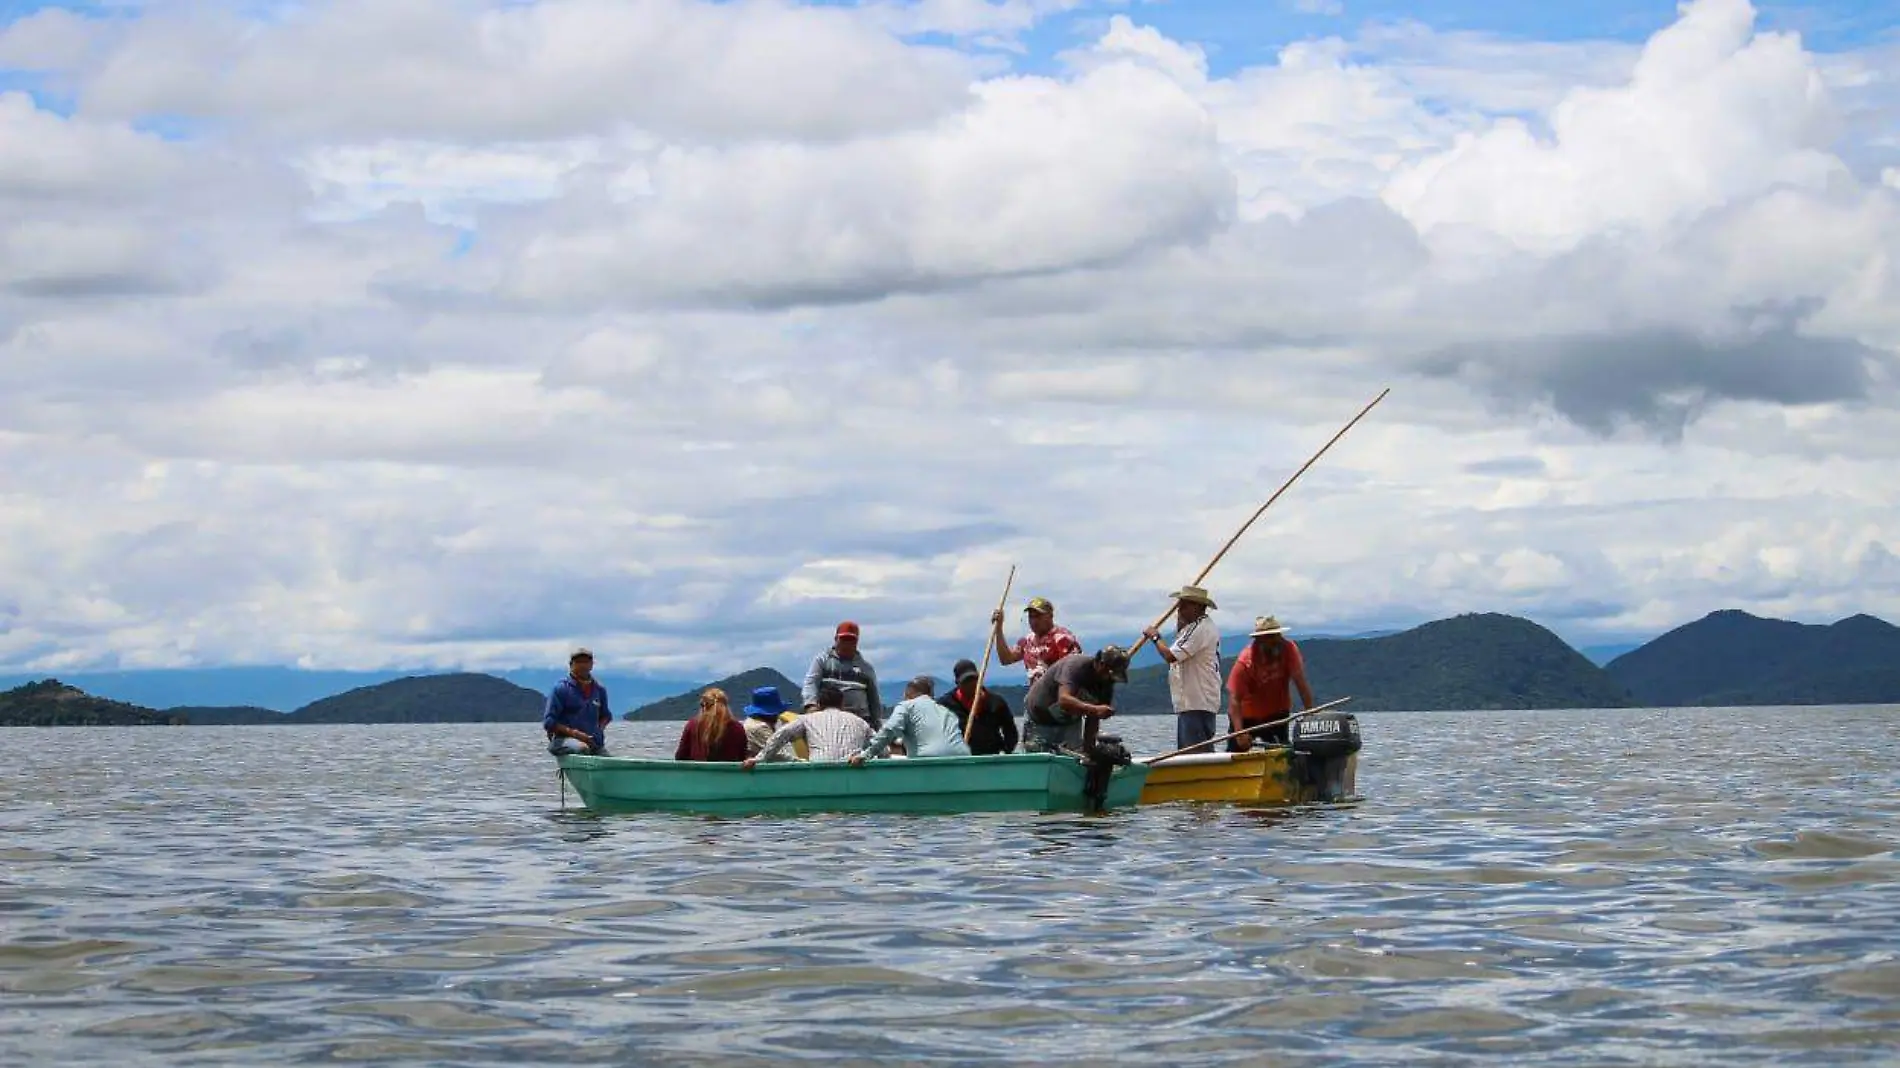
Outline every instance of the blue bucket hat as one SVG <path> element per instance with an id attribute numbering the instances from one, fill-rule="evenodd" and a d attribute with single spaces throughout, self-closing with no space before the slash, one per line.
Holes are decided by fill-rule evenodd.
<path id="1" fill-rule="evenodd" d="M 776 719 L 786 708 L 777 686 L 763 686 L 752 691 L 751 702 L 744 709 L 746 716 L 769 719 Z"/>

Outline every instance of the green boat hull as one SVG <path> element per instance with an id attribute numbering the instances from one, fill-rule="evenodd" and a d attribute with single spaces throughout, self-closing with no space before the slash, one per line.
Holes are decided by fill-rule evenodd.
<path id="1" fill-rule="evenodd" d="M 726 815 L 849 812 L 873 813 L 1086 812 L 1092 808 L 1084 794 L 1086 771 L 1076 758 L 1046 754 L 1012 754 L 995 756 L 877 760 L 856 768 L 840 763 L 785 762 L 762 764 L 747 772 L 739 764 L 566 755 L 558 758 L 562 771 L 588 809 L 605 813 L 663 811 Z M 1103 806 L 1104 810 L 1135 807 L 1149 769 L 1138 764 L 1114 770 Z"/>

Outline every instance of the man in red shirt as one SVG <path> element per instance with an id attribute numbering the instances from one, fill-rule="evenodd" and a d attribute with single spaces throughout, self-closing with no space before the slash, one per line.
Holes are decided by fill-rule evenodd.
<path id="1" fill-rule="evenodd" d="M 1012 645 L 1005 639 L 1002 628 L 1003 614 L 1000 609 L 992 613 L 992 622 L 998 661 L 1004 665 L 1024 662 L 1028 684 L 1033 685 L 1045 671 L 1066 656 L 1082 651 L 1081 643 L 1069 629 L 1054 624 L 1054 605 L 1045 598 L 1033 597 L 1024 608 L 1031 632 Z"/>
<path id="2" fill-rule="evenodd" d="M 1313 707 L 1314 701 L 1297 644 L 1285 638 L 1286 628 L 1271 616 L 1257 617 L 1250 644 L 1238 657 L 1227 679 L 1230 702 L 1230 731 L 1239 732 L 1286 719 L 1292 712 L 1289 685 L 1297 686 L 1305 710 Z M 1288 724 L 1280 721 L 1276 726 L 1236 737 L 1229 742 L 1230 752 L 1246 752 L 1254 739 L 1285 744 L 1288 740 Z"/>

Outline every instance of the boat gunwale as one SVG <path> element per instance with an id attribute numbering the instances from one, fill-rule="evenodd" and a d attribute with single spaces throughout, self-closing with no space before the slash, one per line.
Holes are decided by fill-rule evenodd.
<path id="1" fill-rule="evenodd" d="M 625 757 L 610 755 L 562 754 L 558 759 L 563 770 L 572 767 L 584 770 L 632 770 L 646 766 L 656 766 L 679 771 L 704 771 L 747 774 L 778 773 L 793 769 L 811 769 L 864 771 L 882 767 L 944 767 L 973 764 L 992 765 L 999 763 L 1037 764 L 1081 763 L 1080 758 L 1069 754 L 1041 753 L 1012 753 L 977 756 L 933 757 L 888 757 L 865 761 L 863 765 L 853 766 L 847 761 L 782 760 L 758 763 L 748 770 L 738 761 L 688 761 L 662 757 Z"/>

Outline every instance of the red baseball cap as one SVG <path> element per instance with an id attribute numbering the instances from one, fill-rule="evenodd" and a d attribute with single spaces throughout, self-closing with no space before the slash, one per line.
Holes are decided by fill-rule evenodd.
<path id="1" fill-rule="evenodd" d="M 855 638 L 860 637 L 860 630 L 858 624 L 850 621 L 840 622 L 836 630 L 835 637 L 840 637 L 849 636 Z"/>

